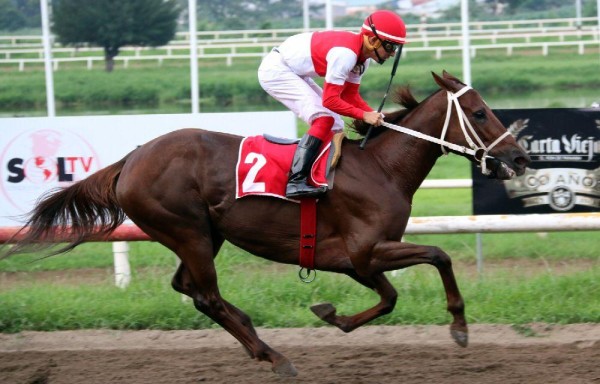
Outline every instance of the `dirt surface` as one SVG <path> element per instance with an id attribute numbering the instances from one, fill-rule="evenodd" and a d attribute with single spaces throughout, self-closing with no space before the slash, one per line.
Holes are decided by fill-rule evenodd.
<path id="1" fill-rule="evenodd" d="M 489 325 L 472 325 L 470 335 L 471 345 L 466 349 L 453 344 L 446 326 L 368 326 L 347 334 L 330 327 L 294 329 L 258 329 L 262 339 L 291 360 L 299 371 L 298 377 L 282 378 L 271 372 L 269 363 L 252 361 L 230 335 L 221 330 L 175 331 L 112 331 L 108 330 L 49 332 L 26 332 L 12 335 L 0 334 L 0 383 L 305 383 L 520 383 L 567 383 L 600 383 L 600 325 L 584 324 L 557 326 L 540 324 L 516 329 L 509 326 Z"/>
<path id="2" fill-rule="evenodd" d="M 515 328 L 505 325 L 477 325 L 470 326 L 470 347 L 462 348 L 453 343 L 447 326 L 367 326 L 347 334 L 331 327 L 295 329 L 259 329 L 258 333 L 265 342 L 291 360 L 299 372 L 296 378 L 282 378 L 271 372 L 270 363 L 254 361 L 248 357 L 238 342 L 224 330 L 172 331 L 116 331 L 106 330 L 51 332 L 26 332 L 10 335 L 0 333 L 0 384 L 25 383 L 37 384 L 52 383 L 289 383 L 378 383 L 543 384 L 600 384 L 600 324 L 582 324 L 563 326 L 536 324 Z M 113 279 L 111 269 L 90 269 L 86 270 L 0 274 L 0 289 L 26 284 L 33 280 L 64 284 L 105 284 Z M 486 262 L 484 270 L 503 271 L 527 276 L 540 273 L 567 274 L 595 266 L 598 260 L 576 260 L 571 262 L 538 260 L 534 261 L 524 260 L 516 268 L 514 262 Z M 463 263 L 460 269 L 470 275 L 477 276 L 475 263 Z"/>

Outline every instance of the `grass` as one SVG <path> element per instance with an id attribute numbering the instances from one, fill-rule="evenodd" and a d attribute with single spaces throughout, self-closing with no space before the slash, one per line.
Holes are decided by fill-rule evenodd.
<path id="1" fill-rule="evenodd" d="M 105 268 L 113 266 L 112 247 L 112 243 L 86 243 L 65 254 L 44 258 L 39 255 L 33 254 L 28 254 L 20 255 L 0 260 L 0 271 L 9 272 L 14 272 L 25 271 L 29 272 L 48 271 L 56 271 L 68 269 L 91 268 Z M 148 267 L 174 267 L 176 264 L 174 255 L 166 248 L 158 243 L 150 242 L 130 242 L 130 262 L 132 269 Z"/>
<path id="2" fill-rule="evenodd" d="M 195 311 L 189 300 L 184 300 L 169 287 L 170 273 L 154 273 L 137 276 L 126 290 L 117 289 L 108 282 L 102 285 L 60 285 L 39 282 L 1 292 L 0 332 L 13 332 L 28 330 L 49 331 L 53 330 L 99 328 L 124 329 L 190 329 L 215 327 L 213 323 Z M 600 322 L 600 303 L 589 299 L 600 295 L 600 283 L 597 266 L 589 270 L 566 276 L 544 274 L 526 279 L 512 274 L 500 274 L 484 279 L 476 279 L 458 275 L 465 300 L 468 304 L 467 317 L 471 323 L 495 323 L 524 324 L 532 322 L 565 323 Z M 324 325 L 306 308 L 315 303 L 330 302 L 336 304 L 339 313 L 348 314 L 359 312 L 375 304 L 378 300 L 374 293 L 344 276 L 320 272 L 315 282 L 306 285 L 297 279 L 295 268 L 283 266 L 265 276 L 264 266 L 260 268 L 247 268 L 241 274 L 239 268 L 223 268 L 220 275 L 221 291 L 224 297 L 243 308 L 252 318 L 254 325 L 264 327 L 311 327 Z M 372 324 L 447 324 L 451 317 L 445 310 L 445 297 L 439 276 L 433 268 L 424 266 L 409 269 L 397 276 L 390 276 L 399 294 L 398 306 L 393 312 Z"/>
<path id="3" fill-rule="evenodd" d="M 54 74 L 55 94 L 58 115 L 69 114 L 78 110 L 107 110 L 110 114 L 133 109 L 145 109 L 146 113 L 181 112 L 189 110 L 190 86 L 189 62 L 185 61 L 165 61 L 160 67 L 153 61 L 139 63 L 131 63 L 127 70 L 118 65 L 113 73 L 104 73 L 103 64 L 96 64 L 92 70 L 87 70 L 83 64 L 67 64 Z M 479 52 L 472 62 L 472 82 L 493 107 L 495 99 L 528 97 L 535 98 L 546 93 L 568 93 L 574 100 L 580 94 L 591 100 L 600 84 L 597 55 L 592 52 L 580 55 L 571 50 L 556 48 L 547 56 L 517 50 L 512 57 L 500 51 Z M 201 60 L 200 65 L 200 84 L 201 110 L 219 112 L 247 110 L 284 109 L 260 88 L 256 73 L 260 59 L 236 59 L 229 68 L 222 60 Z M 0 112 L 11 115 L 35 115 L 45 112 L 45 87 L 43 67 L 37 66 L 20 73 L 15 67 L 2 66 L 0 70 L 3 80 L 0 84 Z M 430 53 L 408 52 L 401 63 L 393 84 L 408 84 L 419 98 L 424 98 L 437 88 L 429 72 L 446 70 L 461 77 L 462 59 L 460 52 L 450 53 L 437 61 Z M 364 97 L 374 106 L 379 104 L 389 80 L 390 64 L 380 66 L 373 64 L 360 89 Z M 537 105 L 543 108 L 545 103 L 541 97 Z M 393 108 L 390 100 L 386 108 Z"/>

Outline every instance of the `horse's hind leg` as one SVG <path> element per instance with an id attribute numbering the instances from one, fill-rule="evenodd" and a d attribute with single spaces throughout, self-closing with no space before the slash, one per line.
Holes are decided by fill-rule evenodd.
<path id="1" fill-rule="evenodd" d="M 292 363 L 285 357 L 271 348 L 259 338 L 253 326 L 250 318 L 242 311 L 224 299 L 221 295 L 218 288 L 216 271 L 213 260 L 223 240 L 215 247 L 215 239 L 196 233 L 195 236 L 188 236 L 181 239 L 174 251 L 181 258 L 182 262 L 173 279 L 172 284 L 174 289 L 193 298 L 194 307 L 219 324 L 240 342 L 251 357 L 261 361 L 268 361 L 272 363 L 272 370 L 283 376 L 294 376 L 298 373 Z M 149 233 L 153 238 L 157 239 L 154 234 Z"/>
<path id="2" fill-rule="evenodd" d="M 172 285 L 173 289 L 179 292 L 188 296 L 193 299 L 198 294 L 198 290 L 193 282 L 192 277 L 189 271 L 183 263 L 180 263 L 176 272 L 172 280 Z M 243 343 L 242 345 L 250 357 L 254 358 L 253 352 L 247 348 Z M 238 311 L 238 316 L 243 317 L 243 312 Z M 258 337 L 254 329 L 254 328 L 249 329 Z M 237 307 L 231 306 L 231 308 L 237 311 Z"/>
<path id="3" fill-rule="evenodd" d="M 197 175 L 188 173 L 196 167 L 177 158 L 168 161 L 162 158 L 161 167 L 156 167 L 156 159 L 148 159 L 149 167 L 131 165 L 130 169 L 125 168 L 117 186 L 117 196 L 120 204 L 128 216 L 148 235 L 174 252 L 180 259 L 184 267 L 180 268 L 173 284 L 174 288 L 192 297 L 196 308 L 219 324 L 240 342 L 255 359 L 272 362 L 272 369 L 279 374 L 291 376 L 296 374 L 296 370 L 288 359 L 272 349 L 259 338 L 248 316 L 222 298 L 218 286 L 214 258 L 223 242 L 222 236 L 213 230 L 208 207 L 198 194 L 198 190 L 189 187 L 197 182 Z M 186 143 L 181 148 L 188 148 Z"/>
<path id="4" fill-rule="evenodd" d="M 379 303 L 373 307 L 360 313 L 350 316 L 337 315 L 335 307 L 329 303 L 318 304 L 311 307 L 311 310 L 321 319 L 339 328 L 345 332 L 350 332 L 359 327 L 376 318 L 391 312 L 395 306 L 397 298 L 397 292 L 384 275 L 381 273 L 369 278 L 365 278 L 358 276 L 353 272 L 347 274 L 365 286 L 376 291 L 380 297 Z"/>

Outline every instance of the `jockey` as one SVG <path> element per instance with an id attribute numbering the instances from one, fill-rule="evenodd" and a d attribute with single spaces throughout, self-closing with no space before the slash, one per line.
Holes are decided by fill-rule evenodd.
<path id="1" fill-rule="evenodd" d="M 258 79 L 264 90 L 287 107 L 310 125 L 308 132 L 301 139 L 293 158 L 290 177 L 286 189 L 286 197 L 317 196 L 327 191 L 327 187 L 314 187 L 307 184 L 307 177 L 323 143 L 329 142 L 333 136 L 333 131 L 341 131 L 345 125 L 340 115 L 360 120 L 378 127 L 383 121 L 383 115 L 372 108 L 363 100 L 358 91 L 362 77 L 369 65 L 370 59 L 382 64 L 396 53 L 398 46 L 405 43 L 406 31 L 405 25 L 400 16 L 391 11 L 381 10 L 373 13 L 366 18 L 359 33 L 344 31 L 325 31 L 302 33 L 288 38 L 264 58 L 258 70 Z M 324 77 L 323 89 L 313 81 L 316 77 Z"/>

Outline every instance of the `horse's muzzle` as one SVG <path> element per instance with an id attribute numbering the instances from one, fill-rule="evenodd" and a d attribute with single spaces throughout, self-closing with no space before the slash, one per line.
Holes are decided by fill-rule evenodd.
<path id="1" fill-rule="evenodd" d="M 488 178 L 492 179 L 507 180 L 513 178 L 516 174 L 516 172 L 503 162 L 494 158 L 492 159 L 486 160 L 486 165 L 490 171 Z"/>
<path id="2" fill-rule="evenodd" d="M 513 151 L 512 156 L 508 156 L 496 158 L 490 158 L 486 160 L 486 166 L 491 171 L 488 177 L 490 178 L 502 180 L 508 180 L 516 176 L 520 176 L 524 174 L 527 167 L 531 161 L 530 157 L 523 151 Z"/>

